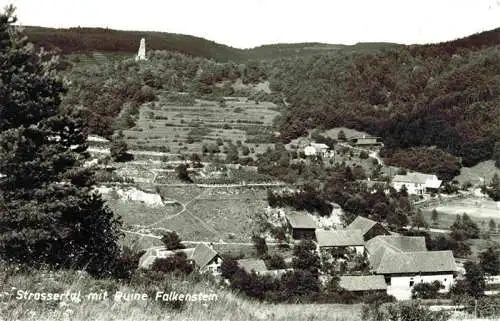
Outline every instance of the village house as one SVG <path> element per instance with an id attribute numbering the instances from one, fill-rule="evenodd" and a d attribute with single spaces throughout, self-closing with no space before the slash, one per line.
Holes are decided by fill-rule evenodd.
<path id="1" fill-rule="evenodd" d="M 371 265 L 375 269 L 379 265 L 383 256 L 386 251 L 399 252 L 422 252 L 427 250 L 424 237 L 384 235 L 380 235 L 371 239 L 365 243 L 368 259 Z"/>
<path id="2" fill-rule="evenodd" d="M 359 255 L 363 255 L 365 250 L 363 237 L 360 230 L 328 230 L 316 229 L 316 238 L 318 246 L 320 251 L 325 250 L 331 249 L 340 250 L 344 250 L 348 252 L 354 252 Z"/>
<path id="3" fill-rule="evenodd" d="M 362 234 L 364 241 L 367 241 L 374 237 L 378 235 L 391 235 L 390 231 L 385 227 L 381 224 L 377 222 L 367 218 L 361 216 L 357 216 L 355 220 L 344 229 L 349 230 L 360 230 Z"/>
<path id="4" fill-rule="evenodd" d="M 333 157 L 334 153 L 335 152 L 329 149 L 331 148 L 327 145 L 322 143 L 310 143 L 309 145 L 304 148 L 304 154 L 309 157 L 314 156 L 322 156 L 320 157 L 326 158 Z"/>
<path id="5" fill-rule="evenodd" d="M 209 273 L 215 276 L 217 276 L 221 274 L 222 257 L 210 246 L 204 243 L 199 243 L 196 247 L 190 258 L 194 261 L 196 267 L 200 273 Z"/>
<path id="6" fill-rule="evenodd" d="M 374 268 L 374 272 L 379 275 L 383 275 L 387 286 L 387 293 L 394 296 L 397 300 L 406 300 L 411 298 L 411 292 L 415 284 L 422 283 L 431 283 L 438 280 L 444 288 L 439 291 L 446 294 L 454 282 L 454 279 L 457 273 L 457 267 L 453 256 L 452 251 L 432 251 L 410 252 L 399 252 L 388 250 L 390 251 L 384 251 L 378 263 Z"/>
<path id="7" fill-rule="evenodd" d="M 383 144 L 380 137 L 376 137 L 363 135 L 364 136 L 358 137 L 353 137 L 349 138 L 349 140 L 353 145 L 358 146 L 364 147 L 379 146 L 383 145 Z"/>
<path id="8" fill-rule="evenodd" d="M 315 238 L 315 231 L 317 227 L 316 223 L 309 215 L 302 213 L 290 213 L 286 215 L 286 217 L 288 223 L 288 227 L 292 235 L 292 238 L 296 240 L 305 239 L 311 239 L 311 240 Z"/>
<path id="9" fill-rule="evenodd" d="M 139 261 L 139 268 L 150 269 L 155 260 L 160 258 L 164 259 L 173 256 L 177 253 L 182 252 L 186 254 L 188 260 L 192 260 L 195 267 L 200 273 L 209 273 L 216 276 L 220 275 L 220 267 L 222 263 L 222 258 L 214 249 L 204 243 L 200 243 L 195 248 L 191 248 L 174 250 L 168 250 L 162 246 L 148 249 L 141 257 Z"/>
<path id="10" fill-rule="evenodd" d="M 154 247 L 147 249 L 145 253 L 140 257 L 138 267 L 145 269 L 150 269 L 156 259 L 162 259 L 167 258 L 173 256 L 177 253 L 182 252 L 186 254 L 187 258 L 191 256 L 194 251 L 194 248 L 181 249 L 175 250 L 168 250 L 163 246 L 157 246 L 159 247 Z"/>
<path id="11" fill-rule="evenodd" d="M 249 258 L 251 259 L 243 259 L 237 260 L 237 262 L 238 266 L 246 272 L 250 274 L 254 272 L 258 275 L 265 274 L 268 270 L 266 266 L 264 261 L 261 259 L 253 259 Z"/>
<path id="12" fill-rule="evenodd" d="M 442 183 L 442 180 L 439 180 L 436 175 L 425 174 L 416 172 L 412 172 L 405 175 L 397 175 L 393 178 L 392 183 L 392 187 L 398 191 L 400 191 L 404 184 L 409 195 L 422 195 L 427 194 L 433 192 L 438 192 L 440 187 Z"/>
<path id="13" fill-rule="evenodd" d="M 387 294 L 387 286 L 384 277 L 381 275 L 372 275 L 352 276 L 345 276 L 341 276 L 339 282 L 339 286 L 345 290 L 352 293 L 361 295 L 366 294 L 373 294 L 377 293 L 382 294 Z"/>

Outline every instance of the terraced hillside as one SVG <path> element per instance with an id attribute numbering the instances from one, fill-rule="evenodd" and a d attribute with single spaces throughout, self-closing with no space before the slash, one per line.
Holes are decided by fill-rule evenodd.
<path id="1" fill-rule="evenodd" d="M 278 108 L 275 104 L 268 102 L 257 102 L 243 98 L 228 98 L 221 102 L 198 100 L 188 106 L 170 102 L 165 95 L 160 95 L 159 101 L 153 102 L 141 107 L 139 111 L 139 118 L 134 127 L 123 132 L 131 149 L 152 150 L 167 152 L 173 155 L 210 154 L 225 159 L 224 150 L 231 144 L 238 146 L 238 156 L 243 157 L 250 157 L 265 151 L 267 147 L 272 145 L 275 136 L 273 122 L 280 113 Z"/>

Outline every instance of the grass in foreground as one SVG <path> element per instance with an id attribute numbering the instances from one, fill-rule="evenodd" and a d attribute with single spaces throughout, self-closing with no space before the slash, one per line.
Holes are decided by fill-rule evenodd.
<path id="1" fill-rule="evenodd" d="M 75 271 L 57 271 L 41 270 L 28 272 L 17 272 L 7 278 L 0 292 L 13 295 L 0 297 L 0 320 L 97 320 L 123 321 L 142 320 L 201 320 L 205 321 L 268 320 L 284 321 L 307 320 L 324 320 L 351 321 L 360 320 L 361 305 L 273 305 L 250 301 L 208 280 L 198 277 L 178 278 L 166 276 L 155 283 L 137 281 L 131 284 L 120 284 L 112 280 L 97 280 L 83 273 Z M 153 293 L 158 289 L 180 293 L 195 293 L 216 294 L 217 300 L 201 302 L 186 302 L 181 309 L 171 304 L 163 304 L 150 299 L 143 301 L 136 300 L 115 302 L 112 298 L 117 291 L 128 293 Z M 45 293 L 81 292 L 82 301 L 77 303 L 69 300 L 56 302 L 40 302 L 15 298 L 18 290 Z M 90 300 L 84 296 L 89 293 L 102 293 L 106 290 L 112 299 Z"/>

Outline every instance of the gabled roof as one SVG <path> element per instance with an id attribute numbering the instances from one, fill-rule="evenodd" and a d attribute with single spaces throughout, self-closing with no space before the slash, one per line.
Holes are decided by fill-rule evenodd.
<path id="1" fill-rule="evenodd" d="M 376 270 L 379 266 L 381 262 L 383 256 L 387 251 L 394 252 L 422 252 L 427 250 L 424 237 L 413 237 L 394 235 L 379 235 L 367 241 L 365 245 L 367 250 L 369 254 L 369 260 L 372 267 Z"/>
<path id="2" fill-rule="evenodd" d="M 195 264 L 200 268 L 204 267 L 211 262 L 214 258 L 218 256 L 218 253 L 213 249 L 207 245 L 203 243 L 199 243 L 194 250 L 190 259 L 194 260 Z"/>
<path id="3" fill-rule="evenodd" d="M 395 175 L 392 181 L 394 182 L 420 184 L 425 185 L 430 188 L 437 188 L 441 186 L 442 181 L 438 179 L 436 175 L 427 174 L 415 172 L 410 172 L 412 173 L 408 173 L 405 175 Z"/>
<path id="4" fill-rule="evenodd" d="M 189 260 L 195 250 L 194 248 L 183 249 L 175 250 L 168 250 L 163 246 L 158 247 L 154 247 L 147 249 L 145 253 L 143 254 L 139 260 L 139 268 L 149 269 L 154 262 L 158 258 L 166 258 L 174 255 L 179 252 L 185 253 Z"/>
<path id="5" fill-rule="evenodd" d="M 321 247 L 333 247 L 356 246 L 360 246 L 364 245 L 364 241 L 363 236 L 360 230 L 327 230 L 317 229 L 315 232 L 318 245 Z"/>
<path id="6" fill-rule="evenodd" d="M 297 229 L 316 229 L 317 227 L 316 223 L 315 222 L 309 215 L 301 213 L 290 213 L 286 215 L 288 221 L 291 227 Z"/>
<path id="7" fill-rule="evenodd" d="M 377 222 L 367 218 L 361 216 L 357 216 L 353 222 L 346 227 L 346 230 L 361 230 L 362 234 L 363 235 L 367 233 L 371 228 L 377 224 L 379 224 Z"/>
<path id="8" fill-rule="evenodd" d="M 237 260 L 238 266 L 247 272 L 248 273 L 252 273 L 250 272 L 254 271 L 257 273 L 265 271 L 267 271 L 267 268 L 264 261 L 260 259 L 239 259 L 241 260 Z"/>
<path id="9" fill-rule="evenodd" d="M 414 252 L 396 252 L 388 250 L 390 251 L 385 251 L 378 266 L 375 271 L 378 274 L 390 274 L 429 273 L 450 272 L 458 270 L 455 261 L 455 260 L 451 251 L 436 251 Z"/>
<path id="10" fill-rule="evenodd" d="M 366 242 L 366 248 L 369 253 L 375 253 L 379 248 L 388 247 L 393 249 L 398 252 L 417 252 L 426 251 L 426 245 L 424 237 L 412 236 L 406 236 L 384 235 L 380 235 L 373 238 Z"/>
<path id="11" fill-rule="evenodd" d="M 363 276 L 340 276 L 339 286 L 343 288 L 348 291 L 367 291 L 382 290 L 386 290 L 387 288 L 384 277 L 381 275 L 367 275 Z"/>
<path id="12" fill-rule="evenodd" d="M 310 146 L 314 147 L 316 149 L 328 149 L 331 148 L 327 145 L 323 143 L 311 143 Z"/>

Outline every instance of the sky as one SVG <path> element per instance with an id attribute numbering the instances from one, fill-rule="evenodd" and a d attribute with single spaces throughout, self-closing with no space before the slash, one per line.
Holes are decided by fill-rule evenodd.
<path id="1" fill-rule="evenodd" d="M 137 1 L 121 0 L 0 0 L 0 9 L 11 3 L 18 8 L 16 12 L 20 25 L 56 27 L 100 27 L 123 30 L 163 31 L 198 36 L 237 48 L 248 48 L 264 44 L 279 43 L 314 42 L 349 44 L 360 42 L 393 42 L 407 44 L 417 44 L 447 41 L 500 27 L 500 0 L 174 0 L 141 0 Z"/>

